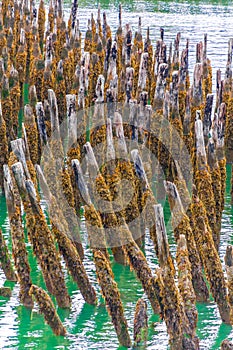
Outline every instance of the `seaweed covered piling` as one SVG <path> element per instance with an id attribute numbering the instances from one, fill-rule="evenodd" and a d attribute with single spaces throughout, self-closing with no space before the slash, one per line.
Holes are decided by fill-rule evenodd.
<path id="1" fill-rule="evenodd" d="M 119 232 L 120 228 L 118 224 L 117 217 L 112 207 L 112 197 L 108 186 L 104 178 L 100 172 L 95 157 L 93 150 L 89 142 L 87 142 L 84 146 L 90 180 L 93 185 L 92 192 L 95 201 L 97 205 L 98 210 L 100 213 L 103 225 L 108 246 L 111 248 L 115 261 L 124 265 L 127 264 L 125 253 L 122 247 L 121 236 L 120 238 Z M 108 130 L 108 124 L 107 127 Z"/>
<path id="2" fill-rule="evenodd" d="M 43 249 L 43 259 L 47 264 L 47 270 L 50 276 L 50 279 L 52 283 L 52 289 L 53 293 L 56 298 L 58 305 L 63 308 L 70 308 L 70 298 L 65 284 L 64 275 L 61 265 L 60 258 L 56 250 L 53 238 L 49 229 L 47 225 L 46 220 L 43 213 L 39 203 L 37 200 L 36 195 L 35 189 L 33 184 L 30 180 L 26 180 L 25 183 L 26 189 L 31 203 L 31 207 L 35 218 L 35 228 L 38 235 L 39 235 L 38 240 L 42 245 L 47 247 L 46 251 Z"/>
<path id="3" fill-rule="evenodd" d="M 75 176 L 76 181 L 84 206 L 84 214 L 86 221 L 86 225 L 88 234 L 88 238 L 90 243 L 90 246 L 93 250 L 100 249 L 109 260 L 109 255 L 107 249 L 106 239 L 102 222 L 100 215 L 93 204 L 90 197 L 88 189 L 85 182 L 80 164 L 77 159 L 72 159 L 72 166 Z"/>
<path id="4" fill-rule="evenodd" d="M 175 184 L 168 181 L 164 183 L 166 192 L 168 193 L 168 197 L 170 206 L 172 213 L 172 222 L 175 238 L 177 242 L 181 234 L 184 234 L 186 239 L 188 248 L 189 258 L 191 265 L 192 281 L 196 296 L 198 300 L 203 301 L 207 301 L 209 296 L 208 288 L 207 288 L 202 271 L 201 261 L 199 255 L 199 251 L 196 244 L 192 230 L 190 226 L 190 222 L 188 217 L 185 212 L 178 192 Z"/>
<path id="5" fill-rule="evenodd" d="M 133 161 L 136 175 L 139 180 L 138 189 L 139 187 L 139 200 L 141 220 L 141 224 L 145 232 L 146 226 L 150 232 L 150 237 L 153 241 L 155 252 L 158 257 L 158 245 L 156 231 L 156 226 L 154 218 L 154 210 L 152 206 L 156 204 L 156 200 L 154 196 L 148 180 L 146 172 L 144 168 L 144 164 L 138 150 L 135 149 L 131 151 L 131 157 Z"/>
<path id="6" fill-rule="evenodd" d="M 233 247 L 230 245 L 228 245 L 226 250 L 225 261 L 227 277 L 227 284 L 228 290 L 229 302 L 231 306 L 232 309 L 233 305 Z"/>
<path id="7" fill-rule="evenodd" d="M 112 319 L 113 324 L 119 340 L 120 344 L 126 347 L 131 347 L 131 342 L 128 330 L 127 322 L 125 318 L 124 313 L 123 306 L 120 298 L 120 294 L 116 283 L 114 277 L 112 270 L 104 254 L 98 250 L 94 250 L 94 260 L 96 268 L 97 277 L 99 281 L 101 288 L 103 296 L 104 296 L 109 313 Z"/>
<path id="8" fill-rule="evenodd" d="M 28 145 L 30 154 L 30 158 L 33 164 L 37 164 L 39 159 L 38 141 L 38 137 L 37 126 L 35 120 L 35 116 L 34 116 L 32 107 L 29 105 L 25 105 L 24 110 L 24 125 L 27 136 Z"/>
<path id="9" fill-rule="evenodd" d="M 221 344 L 221 350 L 233 350 L 233 343 L 226 339 L 227 340 L 224 340 Z"/>
<path id="10" fill-rule="evenodd" d="M 10 72 L 9 81 L 10 95 L 12 103 L 12 118 L 13 124 L 12 122 L 13 133 L 16 137 L 18 135 L 19 127 L 18 115 L 20 108 L 20 92 L 19 75 L 18 71 L 12 65 Z"/>
<path id="11" fill-rule="evenodd" d="M 85 268 L 82 226 L 84 217 L 88 239 L 87 246 L 93 254 L 97 278 L 120 344 L 130 348 L 131 342 L 123 308 L 124 296 L 120 294 L 110 263 L 112 256 L 124 272 L 128 263 L 140 282 L 154 313 L 159 313 L 166 323 L 171 350 L 199 350 L 199 341 L 196 335 L 197 319 L 196 301 L 208 302 L 209 294 L 204 272 L 224 323 L 233 324 L 233 258 L 232 247 L 228 245 L 225 258 L 227 282 L 218 253 L 226 182 L 226 159 L 231 162 L 233 146 L 232 47 L 233 39 L 229 40 L 225 76 L 222 81 L 221 71 L 217 71 L 216 104 L 213 116 L 212 71 L 211 63 L 207 55 L 207 35 L 196 46 L 196 63 L 194 67 L 192 87 L 189 76 L 189 61 L 190 43 L 188 39 L 181 53 L 181 32 L 169 46 L 163 41 L 166 36 L 162 27 L 154 49 L 149 27 L 144 39 L 141 17 L 135 34 L 130 24 L 123 25 L 122 9 L 119 5 L 119 21 L 116 33 L 112 32 L 104 12 L 102 21 L 100 6 L 96 17 L 91 13 L 84 39 L 79 23 L 77 0 L 73 1 L 68 23 L 65 19 L 62 1 L 50 1 L 47 9 L 43 0 L 36 4 L 32 2 L 3 1 L 0 7 L 0 183 L 3 197 L 5 190 L 12 242 L 12 253 L 15 269 L 11 266 L 10 255 L 0 229 L 0 257 L 1 265 L 7 279 L 19 282 L 21 304 L 31 308 L 35 299 L 55 335 L 65 335 L 66 331 L 47 292 L 32 284 L 28 256 L 31 246 L 48 291 L 56 300 L 58 307 L 70 308 L 71 301 L 65 281 L 66 271 L 70 274 L 88 304 L 97 305 L 98 297 Z M 134 320 L 134 347 L 146 346 L 148 322 L 147 305 L 143 298 L 137 301 Z M 157 199 L 165 200 L 166 191 L 172 215 L 172 226 L 176 247 L 176 264 L 172 258 L 161 205 L 157 205 Z M 160 267 L 153 273 L 146 244 L 151 238 Z M 47 203 L 49 212 L 43 211 L 42 197 Z M 226 340 L 221 349 L 232 347 Z M 1 289 L 0 294 L 6 295 L 9 290 Z M 192 199 L 189 192 L 194 181 Z M 24 222 L 27 235 L 25 240 L 23 228 Z M 165 180 L 165 192 L 160 180 Z"/>
<path id="12" fill-rule="evenodd" d="M 5 240 L 3 236 L 2 230 L 0 228 L 0 259 L 1 267 L 4 272 L 6 279 L 10 281 L 17 281 L 17 277 L 12 266 L 9 253 Z"/>
<path id="13" fill-rule="evenodd" d="M 64 259 L 68 269 L 72 277 L 77 284 L 86 302 L 95 305 L 96 303 L 96 293 L 93 287 L 90 282 L 87 274 L 79 255 L 74 246 L 71 239 L 69 237 L 69 232 L 66 221 L 59 207 L 55 197 L 51 193 L 49 189 L 45 178 L 41 169 L 37 164 L 36 170 L 40 181 L 39 181 L 48 205 L 50 218 L 52 225 L 52 230 L 58 243 L 60 253 L 61 253 Z"/>
<path id="14" fill-rule="evenodd" d="M 213 240 L 205 207 L 198 195 L 197 191 L 194 187 L 193 193 L 192 204 L 191 208 L 194 222 L 196 242 L 199 249 L 199 252 L 202 258 L 203 265 L 208 281 L 210 285 L 210 289 L 216 303 L 217 303 L 222 321 L 229 324 L 232 324 L 231 314 L 231 310 L 227 290 L 227 286 L 225 280 L 223 271 L 220 259 Z"/>
<path id="15" fill-rule="evenodd" d="M 125 243 L 123 247 L 126 253 L 129 260 L 130 265 L 134 270 L 138 278 L 142 284 L 142 286 L 151 304 L 154 313 L 162 313 L 163 307 L 161 296 L 160 286 L 157 279 L 157 276 L 153 274 L 150 268 L 144 255 L 138 246 L 135 242 L 129 229 L 124 220 L 122 220 L 121 223 L 122 228 L 121 233 Z"/>
<path id="16" fill-rule="evenodd" d="M 197 338 L 195 336 L 195 325 L 193 325 L 187 317 L 180 293 L 175 283 L 174 274 L 174 268 L 170 253 L 165 226 L 162 206 L 159 204 L 154 206 L 156 221 L 156 230 L 158 239 L 159 257 L 161 272 L 158 273 L 161 274 L 162 284 L 162 298 L 164 307 L 163 311 L 169 337 L 169 342 L 171 349 L 177 350 L 180 349 L 199 349 Z M 187 285 L 186 287 L 188 291 Z"/>
<path id="17" fill-rule="evenodd" d="M 218 161 L 216 153 L 216 146 L 215 148 L 214 142 L 212 138 L 209 138 L 208 145 L 208 164 L 210 168 L 210 171 L 212 183 L 212 188 L 214 196 L 215 201 L 216 215 L 216 246 L 217 250 L 218 250 L 220 242 L 221 220 L 222 216 L 222 189 L 221 172 Z"/>
<path id="18" fill-rule="evenodd" d="M 224 207 L 225 201 L 226 179 L 226 145 L 225 140 L 226 130 L 225 132 L 226 124 L 226 103 L 221 103 L 218 109 L 218 113 L 215 113 L 214 118 L 212 124 L 212 135 L 215 147 L 218 164 L 220 172 L 220 184 L 217 180 L 217 186 L 221 188 L 221 197 L 220 204 L 216 204 L 216 209 L 220 205 L 220 214 L 217 210 L 216 215 L 216 219 L 218 219 L 217 226 L 220 230 L 219 224 L 220 225 L 222 214 Z"/>
<path id="19" fill-rule="evenodd" d="M 35 188 L 31 180 L 24 180 L 24 177 L 21 163 L 15 163 L 12 168 L 17 184 L 20 190 L 20 194 L 24 202 L 24 205 L 29 216 L 28 219 L 31 220 L 27 223 L 31 226 L 31 237 L 35 254 L 39 260 L 48 290 L 56 297 L 58 305 L 61 307 L 70 307 L 70 299 L 65 284 L 64 277 L 60 262 L 60 259 L 55 247 L 53 238 L 48 226 L 44 215 L 37 199 Z M 29 204 L 30 200 L 30 209 L 27 208 Z M 45 251 L 44 247 L 48 247 Z"/>
<path id="20" fill-rule="evenodd" d="M 195 182 L 199 196 L 201 200 L 205 206 L 207 215 L 215 244 L 215 245 L 218 250 L 219 235 L 218 230 L 216 226 L 216 205 L 213 191 L 211 174 L 207 163 L 207 159 L 206 152 L 204 144 L 203 125 L 202 120 L 196 120 L 195 125 L 196 148 L 197 150 L 196 155 L 197 159 L 197 163 L 195 175 Z"/>
<path id="21" fill-rule="evenodd" d="M 23 205 L 26 216 L 26 226 L 28 234 L 29 239 L 32 245 L 33 251 L 38 261 L 41 268 L 44 280 L 47 288 L 49 292 L 52 292 L 52 283 L 46 265 L 44 261 L 42 252 L 43 248 L 41 243 L 38 239 L 36 232 L 35 218 L 33 214 L 30 201 L 26 190 L 24 174 L 25 175 L 23 168 L 22 163 L 13 162 L 12 166 L 12 172 L 14 176 L 18 189 Z"/>
<path id="22" fill-rule="evenodd" d="M 147 307 L 147 303 L 143 299 L 139 299 L 137 302 L 135 310 L 134 321 L 134 346 L 138 347 L 136 346 L 146 345 L 147 340 L 148 328 L 148 324 Z"/>
<path id="23" fill-rule="evenodd" d="M 194 289 L 192 283 L 191 264 L 189 258 L 186 239 L 184 235 L 181 234 L 178 240 L 177 247 L 177 252 L 176 257 L 178 272 L 178 287 L 183 300 L 184 306 L 184 310 L 188 320 L 192 336 L 197 345 L 199 341 L 196 336 L 196 332 L 198 315 L 196 307 L 196 297 Z"/>
<path id="24" fill-rule="evenodd" d="M 214 96 L 213 94 L 208 94 L 206 98 L 206 103 L 204 112 L 203 123 L 203 131 L 205 143 L 205 146 L 207 146 L 210 132 L 212 123 L 211 117 L 212 113 L 213 100 Z"/>
<path id="25" fill-rule="evenodd" d="M 30 268 L 28 260 L 28 255 L 26 247 L 24 234 L 23 229 L 20 209 L 18 205 L 18 200 L 19 194 L 12 181 L 10 170 L 8 166 L 4 165 L 3 169 L 4 173 L 4 185 L 6 197 L 8 213 L 9 217 L 11 233 L 12 240 L 13 246 L 13 253 L 14 261 L 17 273 L 20 286 L 20 300 L 25 307 L 33 308 L 33 301 L 29 293 L 30 288 L 32 284 L 30 273 Z"/>
<path id="26" fill-rule="evenodd" d="M 232 126 L 233 128 L 232 119 L 232 104 L 233 100 L 232 95 L 232 67 L 231 69 L 232 61 L 232 46 L 233 40 L 231 37 L 228 42 L 228 53 L 226 66 L 225 75 L 223 82 L 221 86 L 221 92 L 222 102 L 226 104 L 226 118 L 225 139 L 225 143 L 226 157 L 228 162 L 232 162 L 232 152 L 233 148 L 232 139 Z"/>
<path id="27" fill-rule="evenodd" d="M 31 285 L 29 293 L 30 293 L 30 295 L 34 297 L 39 307 L 40 313 L 42 313 L 44 317 L 46 322 L 49 324 L 55 335 L 59 335 L 64 336 L 66 335 L 66 330 L 61 321 L 56 311 L 52 301 L 48 294 L 41 288 L 35 285 Z"/>
<path id="28" fill-rule="evenodd" d="M 3 165 L 8 163 L 8 148 L 7 131 L 5 119 L 5 117 L 3 117 L 2 110 L 2 105 L 0 101 L 0 156 L 1 154 L 0 161 L 0 187 L 3 193 L 4 189 L 4 184 L 3 169 Z"/>
<path id="29" fill-rule="evenodd" d="M 12 103 L 10 95 L 9 82 L 9 80 L 6 74 L 4 74 L 2 80 L 1 99 L 2 110 L 2 114 L 3 114 L 6 126 L 6 134 L 8 142 L 8 143 L 12 140 L 14 140 L 16 135 L 14 135 L 13 127 L 12 110 Z"/>
<path id="30" fill-rule="evenodd" d="M 76 215 L 75 208 L 75 199 L 73 190 L 72 185 L 72 181 L 71 176 L 69 170 L 65 167 L 58 173 L 59 188 L 62 193 L 58 192 L 56 196 L 57 201 L 62 201 L 63 203 L 62 209 L 63 213 L 68 225 L 69 231 L 72 241 L 76 248 L 78 252 L 81 259 L 83 260 L 84 256 L 84 252 L 80 232 L 80 224 L 79 220 Z"/>

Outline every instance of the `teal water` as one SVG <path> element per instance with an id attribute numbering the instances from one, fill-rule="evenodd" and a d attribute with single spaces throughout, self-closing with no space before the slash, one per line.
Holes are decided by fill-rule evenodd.
<path id="1" fill-rule="evenodd" d="M 19 288 L 17 284 L 6 282 L 2 271 L 0 271 L 0 286 L 11 286 L 13 296 L 9 299 L 0 298 L 0 349 L 43 349 L 96 350 L 102 349 L 106 350 L 125 349 L 118 346 L 118 341 L 106 309 L 96 280 L 95 271 L 90 252 L 86 243 L 85 226 L 82 222 L 82 233 L 85 250 L 85 258 L 84 263 L 89 276 L 98 293 L 100 303 L 95 308 L 84 303 L 82 296 L 70 277 L 66 274 L 66 281 L 72 300 L 72 311 L 57 310 L 68 331 L 68 336 L 64 338 L 54 336 L 49 326 L 44 323 L 43 317 L 39 314 L 37 306 L 31 312 L 19 304 L 18 297 Z M 121 1 L 123 8 L 123 23 L 129 22 L 133 29 L 137 29 L 138 16 L 142 17 L 143 33 L 150 26 L 153 45 L 159 36 L 159 29 L 162 25 L 165 30 L 165 39 L 167 43 L 175 38 L 176 33 L 180 31 L 182 35 L 181 48 L 185 45 L 186 38 L 190 38 L 190 70 L 195 62 L 195 44 L 203 39 L 204 33 L 208 32 L 208 56 L 212 62 L 214 82 L 216 71 L 219 67 L 224 72 L 227 55 L 227 40 L 233 36 L 233 6 L 231 1 L 125 1 Z M 201 350 L 209 350 L 219 349 L 221 341 L 226 338 L 233 339 L 233 333 L 230 326 L 222 324 L 215 304 L 211 302 L 207 304 L 198 304 L 199 319 L 197 332 L 201 342 Z M 131 335 L 133 331 L 133 315 L 137 299 L 144 295 L 140 283 L 136 280 L 134 272 L 129 269 L 112 262 L 113 271 L 120 290 Z M 168 339 L 164 322 L 160 322 L 158 316 L 152 314 L 151 306 L 148 306 L 149 320 L 148 340 L 146 350 L 167 350 Z M 233 211 L 230 201 L 230 166 L 227 166 L 228 172 L 225 209 L 223 214 L 220 253 L 223 262 L 226 246 L 233 243 Z M 87 19 L 92 11 L 96 17 L 97 9 L 97 2 L 79 1 L 80 28 L 84 34 L 86 26 Z M 117 10 L 119 1 L 101 1 L 101 8 L 106 11 L 111 28 L 117 29 Z M 1 195 L 0 200 L 0 224 L 9 248 L 11 248 L 11 242 L 5 200 Z M 44 287 L 42 276 L 31 250 L 31 246 L 27 242 L 33 282 Z M 147 236 L 145 253 L 150 266 L 154 269 L 157 263 L 151 241 Z M 176 252 L 171 233 L 168 232 L 173 256 Z M 65 14 L 67 18 L 69 14 L 70 3 L 66 3 Z M 169 212 L 165 207 L 165 219 L 168 220 Z M 42 203 L 44 208 L 46 203 Z"/>

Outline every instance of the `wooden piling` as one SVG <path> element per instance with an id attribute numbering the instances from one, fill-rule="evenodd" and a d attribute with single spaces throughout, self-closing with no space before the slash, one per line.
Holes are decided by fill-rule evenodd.
<path id="1" fill-rule="evenodd" d="M 101 219 L 100 215 L 95 208 L 91 200 L 88 189 L 85 182 L 80 164 L 77 159 L 72 159 L 72 166 L 75 176 L 76 181 L 84 207 L 84 215 L 86 220 L 86 224 L 90 246 L 93 251 L 97 249 L 102 251 L 105 256 L 109 259 L 107 248 L 106 239 L 104 234 L 104 230 Z"/>
<path id="2" fill-rule="evenodd" d="M 228 245 L 226 250 L 225 261 L 227 277 L 227 282 L 228 292 L 229 302 L 231 306 L 232 309 L 233 305 L 233 247 L 230 245 Z"/>
<path id="3" fill-rule="evenodd" d="M 19 297 L 22 304 L 27 307 L 32 308 L 33 306 L 33 301 L 29 293 L 30 288 L 32 284 L 30 273 L 30 267 L 28 261 L 28 255 L 25 243 L 25 239 L 23 229 L 20 208 L 17 203 L 19 194 L 12 181 L 10 171 L 8 166 L 4 165 L 3 169 L 4 173 L 4 185 L 7 204 L 8 213 L 10 222 L 11 233 L 13 246 L 12 245 L 14 261 L 17 273 L 20 286 L 20 292 Z"/>
<path id="4" fill-rule="evenodd" d="M 184 306 L 184 310 L 188 320 L 192 336 L 198 347 L 199 341 L 196 335 L 196 331 L 197 325 L 198 315 L 196 307 L 196 297 L 194 289 L 192 283 L 191 264 L 189 258 L 186 239 L 184 235 L 180 235 L 177 245 L 177 249 L 176 258 L 178 270 L 178 287 L 183 300 Z"/>
<path id="5" fill-rule="evenodd" d="M 196 241 L 200 255 L 201 255 L 204 268 L 208 281 L 210 285 L 210 289 L 216 303 L 217 303 L 222 321 L 229 324 L 232 324 L 231 313 L 227 292 L 227 288 L 221 263 L 218 253 L 215 247 L 209 224 L 205 207 L 198 195 L 197 191 L 194 187 L 193 194 L 192 207 L 192 213 L 194 221 L 195 233 Z"/>
<path id="6" fill-rule="evenodd" d="M 4 273 L 7 280 L 12 281 L 17 281 L 17 277 L 12 266 L 8 249 L 4 238 L 2 232 L 1 228 L 0 231 L 0 257 L 1 267 Z"/>
<path id="7" fill-rule="evenodd" d="M 4 189 L 4 184 L 3 169 L 3 165 L 8 163 L 8 149 L 7 132 L 5 119 L 3 118 L 2 111 L 2 106 L 0 101 L 0 156 L 1 154 L 0 161 L 0 187 L 3 193 Z"/>
<path id="8" fill-rule="evenodd" d="M 28 195 L 31 203 L 32 209 L 35 219 L 35 225 L 36 231 L 38 235 L 38 240 L 42 245 L 47 247 L 47 251 L 44 251 L 43 258 L 47 263 L 47 269 L 49 273 L 52 282 L 52 286 L 53 294 L 55 295 L 57 302 L 60 307 L 66 308 L 70 308 L 70 300 L 65 283 L 64 276 L 61 266 L 60 259 L 55 247 L 53 238 L 49 229 L 47 225 L 46 220 L 43 213 L 39 203 L 36 198 L 34 186 L 30 180 L 26 180 L 25 184 Z"/>
<path id="9" fill-rule="evenodd" d="M 84 146 L 88 169 L 90 180 L 90 186 L 92 189 L 92 194 L 95 201 L 97 205 L 98 210 L 100 213 L 103 225 L 108 246 L 111 248 L 115 261 L 124 265 L 127 264 L 125 253 L 122 247 L 121 236 L 120 238 L 119 232 L 120 228 L 118 224 L 117 218 L 113 210 L 111 200 L 112 202 L 112 197 L 109 189 L 101 173 L 97 164 L 93 150 L 89 142 L 84 145 Z M 107 127 L 108 130 L 108 124 Z"/>
<path id="10" fill-rule="evenodd" d="M 143 345 L 145 346 L 147 342 L 148 326 L 147 306 L 147 302 L 142 299 L 138 299 L 135 310 L 134 321 L 134 345 L 135 347 Z"/>
<path id="11" fill-rule="evenodd" d="M 189 259 L 191 264 L 192 270 L 192 281 L 194 289 L 196 294 L 197 300 L 203 301 L 207 301 L 209 296 L 208 289 L 204 280 L 202 273 L 202 268 L 198 250 L 194 238 L 192 230 L 190 226 L 189 218 L 184 211 L 179 194 L 176 187 L 173 183 L 169 182 L 165 182 L 165 189 L 168 194 L 169 203 L 172 213 L 172 222 L 175 238 L 177 242 L 181 234 L 184 234 L 187 241 L 187 245 L 189 254 Z"/>
<path id="12" fill-rule="evenodd" d="M 102 292 L 104 298 L 107 306 L 108 311 L 112 319 L 113 324 L 120 344 L 126 347 L 131 347 L 131 342 L 128 330 L 127 322 L 125 318 L 124 313 L 123 306 L 120 298 L 120 294 L 116 282 L 115 282 L 113 273 L 109 263 L 106 258 L 104 254 L 98 250 L 94 250 L 94 260 L 96 268 L 96 272 L 97 276 Z"/>
<path id="13" fill-rule="evenodd" d="M 156 222 L 156 228 L 158 240 L 159 254 L 159 261 L 161 269 L 161 276 L 163 285 L 162 292 L 164 308 L 164 318 L 169 336 L 169 344 L 171 348 L 175 350 L 182 349 L 199 349 L 199 347 L 195 337 L 193 327 L 191 328 L 188 320 L 180 293 L 175 283 L 173 263 L 170 255 L 169 248 L 163 214 L 162 206 L 159 204 L 154 206 Z"/>
<path id="14" fill-rule="evenodd" d="M 42 313 L 45 319 L 46 323 L 48 323 L 52 330 L 54 334 L 60 336 L 58 335 L 65 336 L 66 334 L 66 330 L 61 321 L 56 311 L 52 301 L 48 294 L 41 288 L 35 285 L 32 285 L 30 289 L 30 295 L 34 297 L 39 307 L 40 313 Z"/>
<path id="15" fill-rule="evenodd" d="M 227 340 L 224 340 L 221 344 L 221 350 L 233 350 L 233 343 L 226 339 Z"/>
<path id="16" fill-rule="evenodd" d="M 38 177 L 40 181 L 39 182 L 49 208 L 49 217 L 52 224 L 52 230 L 58 243 L 60 253 L 63 255 L 66 265 L 72 277 L 77 284 L 83 296 L 85 301 L 91 304 L 96 305 L 96 295 L 95 291 L 90 282 L 88 276 L 82 263 L 81 259 L 72 242 L 72 238 L 70 235 L 67 223 L 60 208 L 59 207 L 56 199 L 51 193 L 41 168 L 38 165 L 36 168 Z"/>
<path id="17" fill-rule="evenodd" d="M 216 247 L 219 240 L 218 235 L 216 224 L 216 208 L 213 190 L 212 185 L 212 180 L 211 176 L 207 162 L 207 158 L 204 143 L 203 128 L 203 124 L 201 120 L 196 120 L 195 124 L 196 147 L 197 151 L 196 156 L 197 160 L 195 178 L 195 183 L 197 187 L 198 193 L 201 200 L 205 206 L 209 222 L 213 237 Z"/>

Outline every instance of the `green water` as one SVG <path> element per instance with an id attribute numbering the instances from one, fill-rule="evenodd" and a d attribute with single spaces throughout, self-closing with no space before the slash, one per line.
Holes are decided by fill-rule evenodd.
<path id="1" fill-rule="evenodd" d="M 30 311 L 19 304 L 18 298 L 19 288 L 17 284 L 6 282 L 2 271 L 0 271 L 0 286 L 10 286 L 12 290 L 12 297 L 8 300 L 0 297 L 0 349 L 70 349 L 95 350 L 102 349 L 106 350 L 125 349 L 118 346 L 118 341 L 100 293 L 96 278 L 90 250 L 86 244 L 86 235 L 84 222 L 82 225 L 82 234 L 85 251 L 84 265 L 93 284 L 98 292 L 99 304 L 95 307 L 86 304 L 72 279 L 66 273 L 66 281 L 72 301 L 72 307 L 71 311 L 57 310 L 68 331 L 68 336 L 64 338 L 54 336 L 49 326 L 45 324 L 43 318 L 39 313 L 37 307 Z M 143 34 L 149 24 L 153 45 L 159 36 L 159 29 L 162 25 L 165 30 L 165 42 L 172 41 L 179 30 L 182 34 L 181 47 L 185 45 L 186 38 L 190 38 L 190 70 L 193 66 L 195 58 L 195 44 L 203 39 L 204 33 L 208 32 L 208 56 L 211 60 L 213 69 L 213 78 L 215 79 L 216 70 L 220 67 L 224 73 L 227 55 L 227 40 L 233 36 L 233 7 L 231 1 L 142 1 L 127 1 L 122 1 L 123 9 L 123 23 L 129 22 L 133 29 L 137 28 L 138 16 L 142 17 Z M 230 326 L 222 324 L 215 304 L 211 303 L 197 305 L 199 316 L 197 333 L 201 341 L 201 349 L 219 349 L 221 341 L 226 338 L 233 339 L 233 334 Z M 131 335 L 133 331 L 133 316 L 136 302 L 139 297 L 145 297 L 140 284 L 135 277 L 134 272 L 130 271 L 129 267 L 124 267 L 112 262 L 112 267 L 120 290 Z M 160 322 L 158 316 L 152 314 L 151 308 L 148 303 L 149 325 L 148 340 L 146 350 L 167 350 L 168 339 L 164 322 Z M 222 261 L 227 244 L 233 243 L 233 211 L 230 202 L 230 166 L 227 166 L 228 173 L 225 208 L 222 221 L 222 230 L 220 251 Z M 80 28 L 84 33 L 88 17 L 92 11 L 96 16 L 97 8 L 97 3 L 81 0 L 79 4 Z M 1 195 L 0 200 L 0 224 L 10 250 L 11 244 L 5 199 Z M 116 20 L 117 16 L 116 12 L 119 2 L 103 0 L 100 6 L 106 11 L 111 28 L 116 29 L 117 24 Z M 44 287 L 42 276 L 31 250 L 31 245 L 27 243 L 33 282 L 40 286 Z M 147 236 L 145 253 L 152 270 L 158 265 L 156 260 L 152 243 Z M 175 255 L 175 246 L 171 234 L 168 230 L 172 254 Z M 65 18 L 68 18 L 70 3 L 66 2 Z M 165 206 L 165 220 L 169 219 L 169 209 Z M 42 202 L 44 209 L 46 204 Z"/>

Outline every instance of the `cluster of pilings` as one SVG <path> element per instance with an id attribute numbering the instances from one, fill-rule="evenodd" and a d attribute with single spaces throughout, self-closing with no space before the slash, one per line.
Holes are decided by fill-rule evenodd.
<path id="1" fill-rule="evenodd" d="M 218 69 L 215 104 L 212 89 L 212 67 L 207 55 L 207 34 L 196 48 L 196 57 L 191 86 L 188 62 L 190 41 L 180 51 L 181 33 L 177 34 L 174 42 L 167 46 L 164 40 L 164 29 L 160 28 L 160 38 L 152 44 L 149 28 L 143 39 L 140 18 L 137 31 L 133 33 L 129 24 L 123 25 L 121 5 L 119 9 L 119 24 L 115 34 L 108 24 L 106 14 L 98 10 L 97 20 L 91 15 L 84 39 L 79 28 L 77 0 L 73 2 L 69 20 L 65 22 L 62 1 L 51 0 L 47 11 L 42 0 L 37 8 L 34 1 L 5 1 L 0 2 L 0 185 L 6 198 L 12 244 L 13 267 L 7 246 L 0 230 L 0 261 L 7 280 L 18 281 L 20 287 L 19 300 L 25 307 L 33 308 L 35 302 L 56 335 L 66 335 L 67 331 L 60 320 L 50 296 L 54 296 L 59 307 L 70 308 L 71 303 L 61 259 L 65 262 L 66 268 L 88 304 L 98 304 L 98 297 L 83 263 L 84 254 L 83 239 L 80 233 L 80 218 L 84 215 L 89 247 L 92 251 L 97 279 L 120 344 L 130 348 L 132 343 L 118 285 L 115 280 L 110 260 L 111 254 L 117 263 L 131 266 L 141 284 L 146 296 L 137 301 L 134 322 L 134 345 L 146 344 L 148 323 L 147 300 L 154 311 L 165 321 L 171 350 L 199 349 L 199 340 L 196 333 L 198 315 L 195 301 L 208 302 L 211 293 L 218 308 L 222 322 L 233 324 L 233 247 L 228 245 L 225 261 L 227 279 L 218 253 L 221 236 L 221 221 L 224 204 L 226 176 L 226 161 L 231 162 L 233 155 L 233 120 L 232 55 L 233 39 L 229 41 L 228 56 L 224 80 Z M 46 291 L 32 283 L 24 227 L 44 280 Z M 163 209 L 160 200 L 163 193 L 167 197 L 170 207 L 173 232 L 177 256 L 171 254 L 165 225 Z M 144 254 L 146 234 L 153 242 L 158 268 L 153 271 Z M 44 197 L 48 206 L 49 226 L 40 200 Z M 221 345 L 223 349 L 232 347 L 227 341 Z M 23 111 L 23 123 L 19 122 L 19 113 Z"/>

